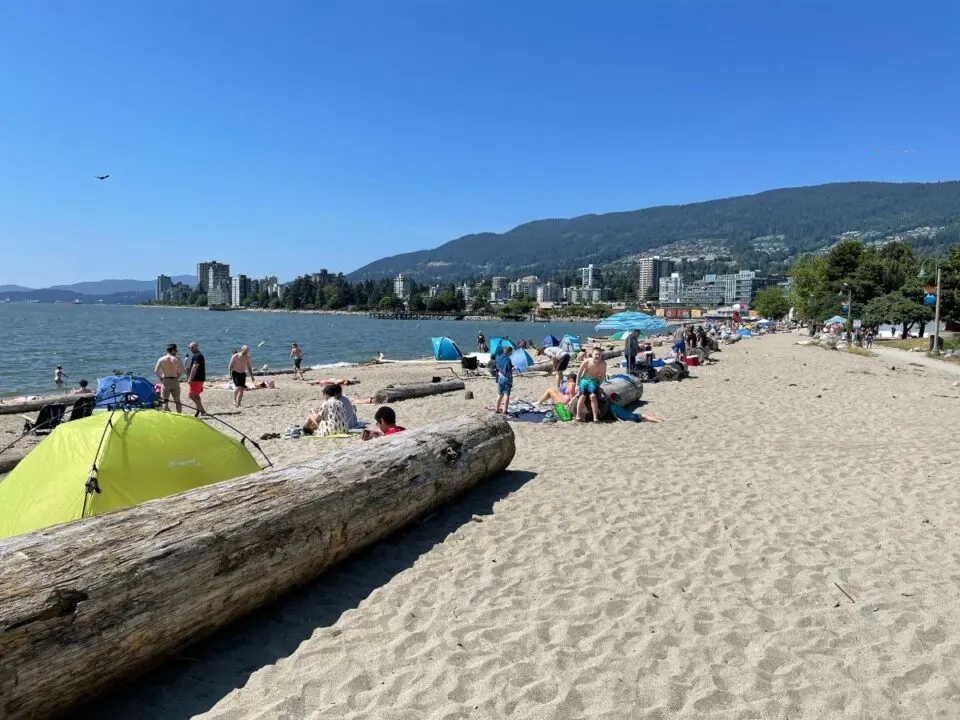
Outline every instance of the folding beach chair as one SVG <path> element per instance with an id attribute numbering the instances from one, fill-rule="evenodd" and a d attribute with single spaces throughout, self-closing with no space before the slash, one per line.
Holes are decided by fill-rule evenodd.
<path id="1" fill-rule="evenodd" d="M 96 401 L 96 397 L 92 394 L 91 395 L 82 397 L 76 401 L 71 410 L 70 415 L 66 422 L 72 421 L 92 416 Z"/>
<path id="2" fill-rule="evenodd" d="M 58 425 L 62 422 L 66 408 L 65 404 L 61 403 L 52 403 L 42 407 L 39 412 L 35 421 L 25 415 L 24 433 L 32 433 L 36 435 L 44 435 L 48 434 Z"/>

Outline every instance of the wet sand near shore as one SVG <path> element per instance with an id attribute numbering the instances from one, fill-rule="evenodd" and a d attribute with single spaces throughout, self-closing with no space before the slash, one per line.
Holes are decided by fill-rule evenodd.
<path id="1" fill-rule="evenodd" d="M 777 335 L 726 346 L 715 365 L 693 369 L 690 381 L 646 386 L 644 409 L 666 417 L 665 424 L 514 424 L 518 451 L 509 473 L 489 481 L 418 525 L 370 549 L 310 585 L 187 651 L 182 656 L 87 710 L 107 718 L 583 718 L 884 718 L 951 717 L 960 712 L 960 570 L 960 491 L 956 483 L 960 392 L 955 375 L 932 368 L 795 345 L 800 335 Z M 254 438 L 295 425 L 320 401 L 320 389 L 280 376 L 277 389 L 249 392 L 239 413 L 223 418 Z M 400 424 L 412 428 L 493 405 L 496 385 L 480 378 L 466 382 L 477 398 L 467 401 L 461 392 L 395 404 Z M 438 366 L 389 365 L 343 370 L 361 380 L 347 395 L 370 395 L 387 384 L 453 377 Z M 276 465 L 316 457 L 355 441 L 300 439 L 260 443 Z M 517 379 L 513 397 L 535 400 L 549 381 L 542 377 Z M 230 412 L 231 393 L 209 388 L 203 398 L 214 412 Z M 0 416 L 0 431 L 16 429 L 20 420 Z M 371 420 L 376 406 L 358 406 L 361 419 Z"/>

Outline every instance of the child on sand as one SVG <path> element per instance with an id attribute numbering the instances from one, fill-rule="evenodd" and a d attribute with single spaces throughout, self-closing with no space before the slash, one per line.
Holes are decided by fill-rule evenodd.
<path id="1" fill-rule="evenodd" d="M 305 379 L 302 367 L 302 363 L 303 353 L 296 342 L 293 342 L 291 347 L 290 356 L 293 360 L 294 364 L 293 380 L 303 380 Z"/>
<path id="2" fill-rule="evenodd" d="M 504 350 L 502 355 L 499 355 L 496 360 L 498 396 L 495 409 L 495 413 L 506 413 L 509 406 L 510 396 L 512 388 L 512 381 L 513 365 L 511 357 L 514 348 L 507 346 Z"/>

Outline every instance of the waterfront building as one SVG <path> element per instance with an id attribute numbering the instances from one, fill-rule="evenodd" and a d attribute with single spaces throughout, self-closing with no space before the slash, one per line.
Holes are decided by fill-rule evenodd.
<path id="1" fill-rule="evenodd" d="M 155 301 L 163 301 L 172 286 L 172 281 L 170 277 L 162 274 L 157 277 L 155 285 Z"/>
<path id="2" fill-rule="evenodd" d="M 658 297 L 660 282 L 661 278 L 670 276 L 675 270 L 675 264 L 673 260 L 656 257 L 641 258 L 638 264 L 639 274 L 638 297 L 641 301 L 654 299 Z"/>
<path id="3" fill-rule="evenodd" d="M 412 284 L 410 279 L 406 277 L 401 273 L 395 278 L 394 285 L 394 293 L 396 297 L 403 300 L 407 300 L 410 298 L 412 291 Z"/>
<path id="4" fill-rule="evenodd" d="M 239 274 L 231 279 L 231 307 L 242 307 L 245 300 L 250 296 L 252 291 L 250 279 L 245 275 Z"/>

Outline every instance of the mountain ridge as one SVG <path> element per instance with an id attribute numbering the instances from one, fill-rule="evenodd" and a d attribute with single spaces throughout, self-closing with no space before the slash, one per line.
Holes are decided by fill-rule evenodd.
<path id="1" fill-rule="evenodd" d="M 659 248 L 719 249 L 744 265 L 764 259 L 784 260 L 799 253 L 817 251 L 831 244 L 844 233 L 858 233 L 866 237 L 890 235 L 926 228 L 932 232 L 909 238 L 914 244 L 935 247 L 942 241 L 933 236 L 960 231 L 960 181 L 925 183 L 896 183 L 859 181 L 767 190 L 759 193 L 697 202 L 599 214 L 591 213 L 567 219 L 550 218 L 529 221 L 502 233 L 487 232 L 464 235 L 432 249 L 394 255 L 369 263 L 347 275 L 349 281 L 384 279 L 402 272 L 423 282 L 476 278 L 493 275 L 552 274 L 588 264 L 606 264 L 644 254 L 652 254 Z"/>

